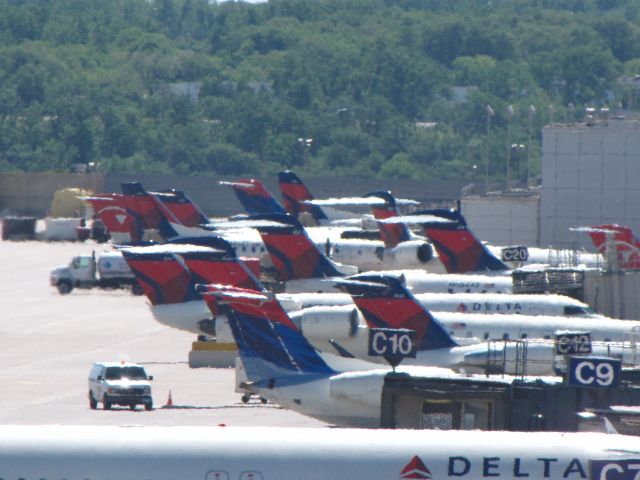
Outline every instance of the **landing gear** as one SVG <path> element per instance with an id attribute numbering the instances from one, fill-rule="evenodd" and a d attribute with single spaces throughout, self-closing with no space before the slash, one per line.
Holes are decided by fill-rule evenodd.
<path id="1" fill-rule="evenodd" d="M 241 398 L 242 402 L 246 404 L 247 403 L 249 402 L 252 396 L 252 395 L 248 393 L 244 393 Z M 262 397 L 258 397 L 261 403 L 263 404 L 267 404 L 268 402 L 268 400 L 266 398 Z"/>

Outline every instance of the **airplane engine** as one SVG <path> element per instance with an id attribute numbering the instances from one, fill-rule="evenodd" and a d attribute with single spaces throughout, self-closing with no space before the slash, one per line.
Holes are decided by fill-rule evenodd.
<path id="1" fill-rule="evenodd" d="M 488 343 L 486 349 L 464 354 L 464 365 L 466 370 L 471 372 L 501 374 L 510 374 L 523 373 L 527 375 L 552 375 L 554 371 L 554 345 L 550 343 L 521 342 L 505 343 L 497 341 Z"/>
<path id="2" fill-rule="evenodd" d="M 416 241 L 411 241 L 403 242 L 399 244 L 391 250 L 391 254 L 397 266 L 411 267 L 420 264 L 425 264 L 431 261 L 434 257 L 433 247 L 427 242 L 415 240 Z"/>
<path id="3" fill-rule="evenodd" d="M 341 399 L 346 399 L 369 406 L 379 406 L 385 375 L 389 372 L 382 368 L 377 374 L 370 372 L 366 372 L 366 374 L 351 372 L 333 376 L 330 381 L 330 394 L 332 398 Z"/>
<path id="4" fill-rule="evenodd" d="M 290 313 L 291 319 L 307 338 L 328 339 L 340 340 L 351 338 L 357 334 L 359 322 L 359 311 L 353 306 L 340 306 L 336 307 L 312 307 Z"/>

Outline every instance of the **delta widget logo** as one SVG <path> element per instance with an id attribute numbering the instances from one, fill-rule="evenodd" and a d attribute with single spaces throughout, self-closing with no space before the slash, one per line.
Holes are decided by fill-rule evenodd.
<path id="1" fill-rule="evenodd" d="M 403 469 L 400 474 L 400 479 L 431 479 L 432 475 L 430 471 L 426 466 L 422 460 L 416 455 Z"/>

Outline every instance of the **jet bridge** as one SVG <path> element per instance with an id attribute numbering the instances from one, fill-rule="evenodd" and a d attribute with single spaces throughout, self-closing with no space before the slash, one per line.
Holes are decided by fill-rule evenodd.
<path id="1" fill-rule="evenodd" d="M 594 416 L 605 417 L 614 425 L 624 420 L 624 430 L 626 434 L 640 435 L 640 408 L 631 408 L 640 404 L 640 387 L 637 370 L 629 371 L 621 370 L 619 382 L 611 388 L 596 388 L 592 385 L 578 386 L 571 382 L 570 374 L 565 377 L 525 377 L 487 376 L 479 380 L 476 376 L 465 379 L 430 378 L 413 376 L 406 373 L 391 373 L 386 377 L 382 395 L 381 428 L 439 429 L 468 430 L 473 429 L 523 431 L 575 431 L 589 429 L 603 429 L 604 421 L 594 422 Z M 579 378 L 583 380 L 590 380 L 597 368 L 587 368 Z M 619 412 L 609 415 L 604 412 Z"/>

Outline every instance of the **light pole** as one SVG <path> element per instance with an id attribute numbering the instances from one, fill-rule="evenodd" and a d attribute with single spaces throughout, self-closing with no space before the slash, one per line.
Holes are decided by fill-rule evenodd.
<path id="1" fill-rule="evenodd" d="M 531 169 L 532 145 L 533 120 L 536 110 L 534 106 L 530 104 L 528 111 L 528 125 L 529 133 L 527 157 L 527 183 L 526 185 L 528 189 L 530 185 Z M 550 105 L 550 110 L 552 107 Z"/>
<path id="2" fill-rule="evenodd" d="M 307 166 L 308 160 L 308 153 L 313 143 L 313 139 L 311 138 L 304 138 L 300 137 L 296 140 L 302 149 L 303 155 L 303 163 L 306 167 Z"/>
<path id="3" fill-rule="evenodd" d="M 511 124 L 511 119 L 514 114 L 514 110 L 513 105 L 509 105 L 506 112 L 507 116 L 507 125 L 506 138 L 507 147 L 506 170 L 506 188 L 507 192 L 510 188 L 511 168 L 511 145 L 510 138 L 511 134 L 510 130 Z"/>
<path id="4" fill-rule="evenodd" d="M 512 157 L 515 167 L 516 175 L 516 179 L 514 183 L 516 186 L 519 185 L 519 177 L 518 172 L 519 172 L 524 150 L 526 145 L 520 144 L 511 144 L 511 153 Z"/>
<path id="5" fill-rule="evenodd" d="M 495 114 L 495 113 L 491 106 L 488 103 L 485 108 L 486 118 L 486 149 L 484 167 L 484 173 L 485 195 L 489 190 L 488 184 L 489 166 L 490 144 L 490 135 L 491 119 Z"/>

